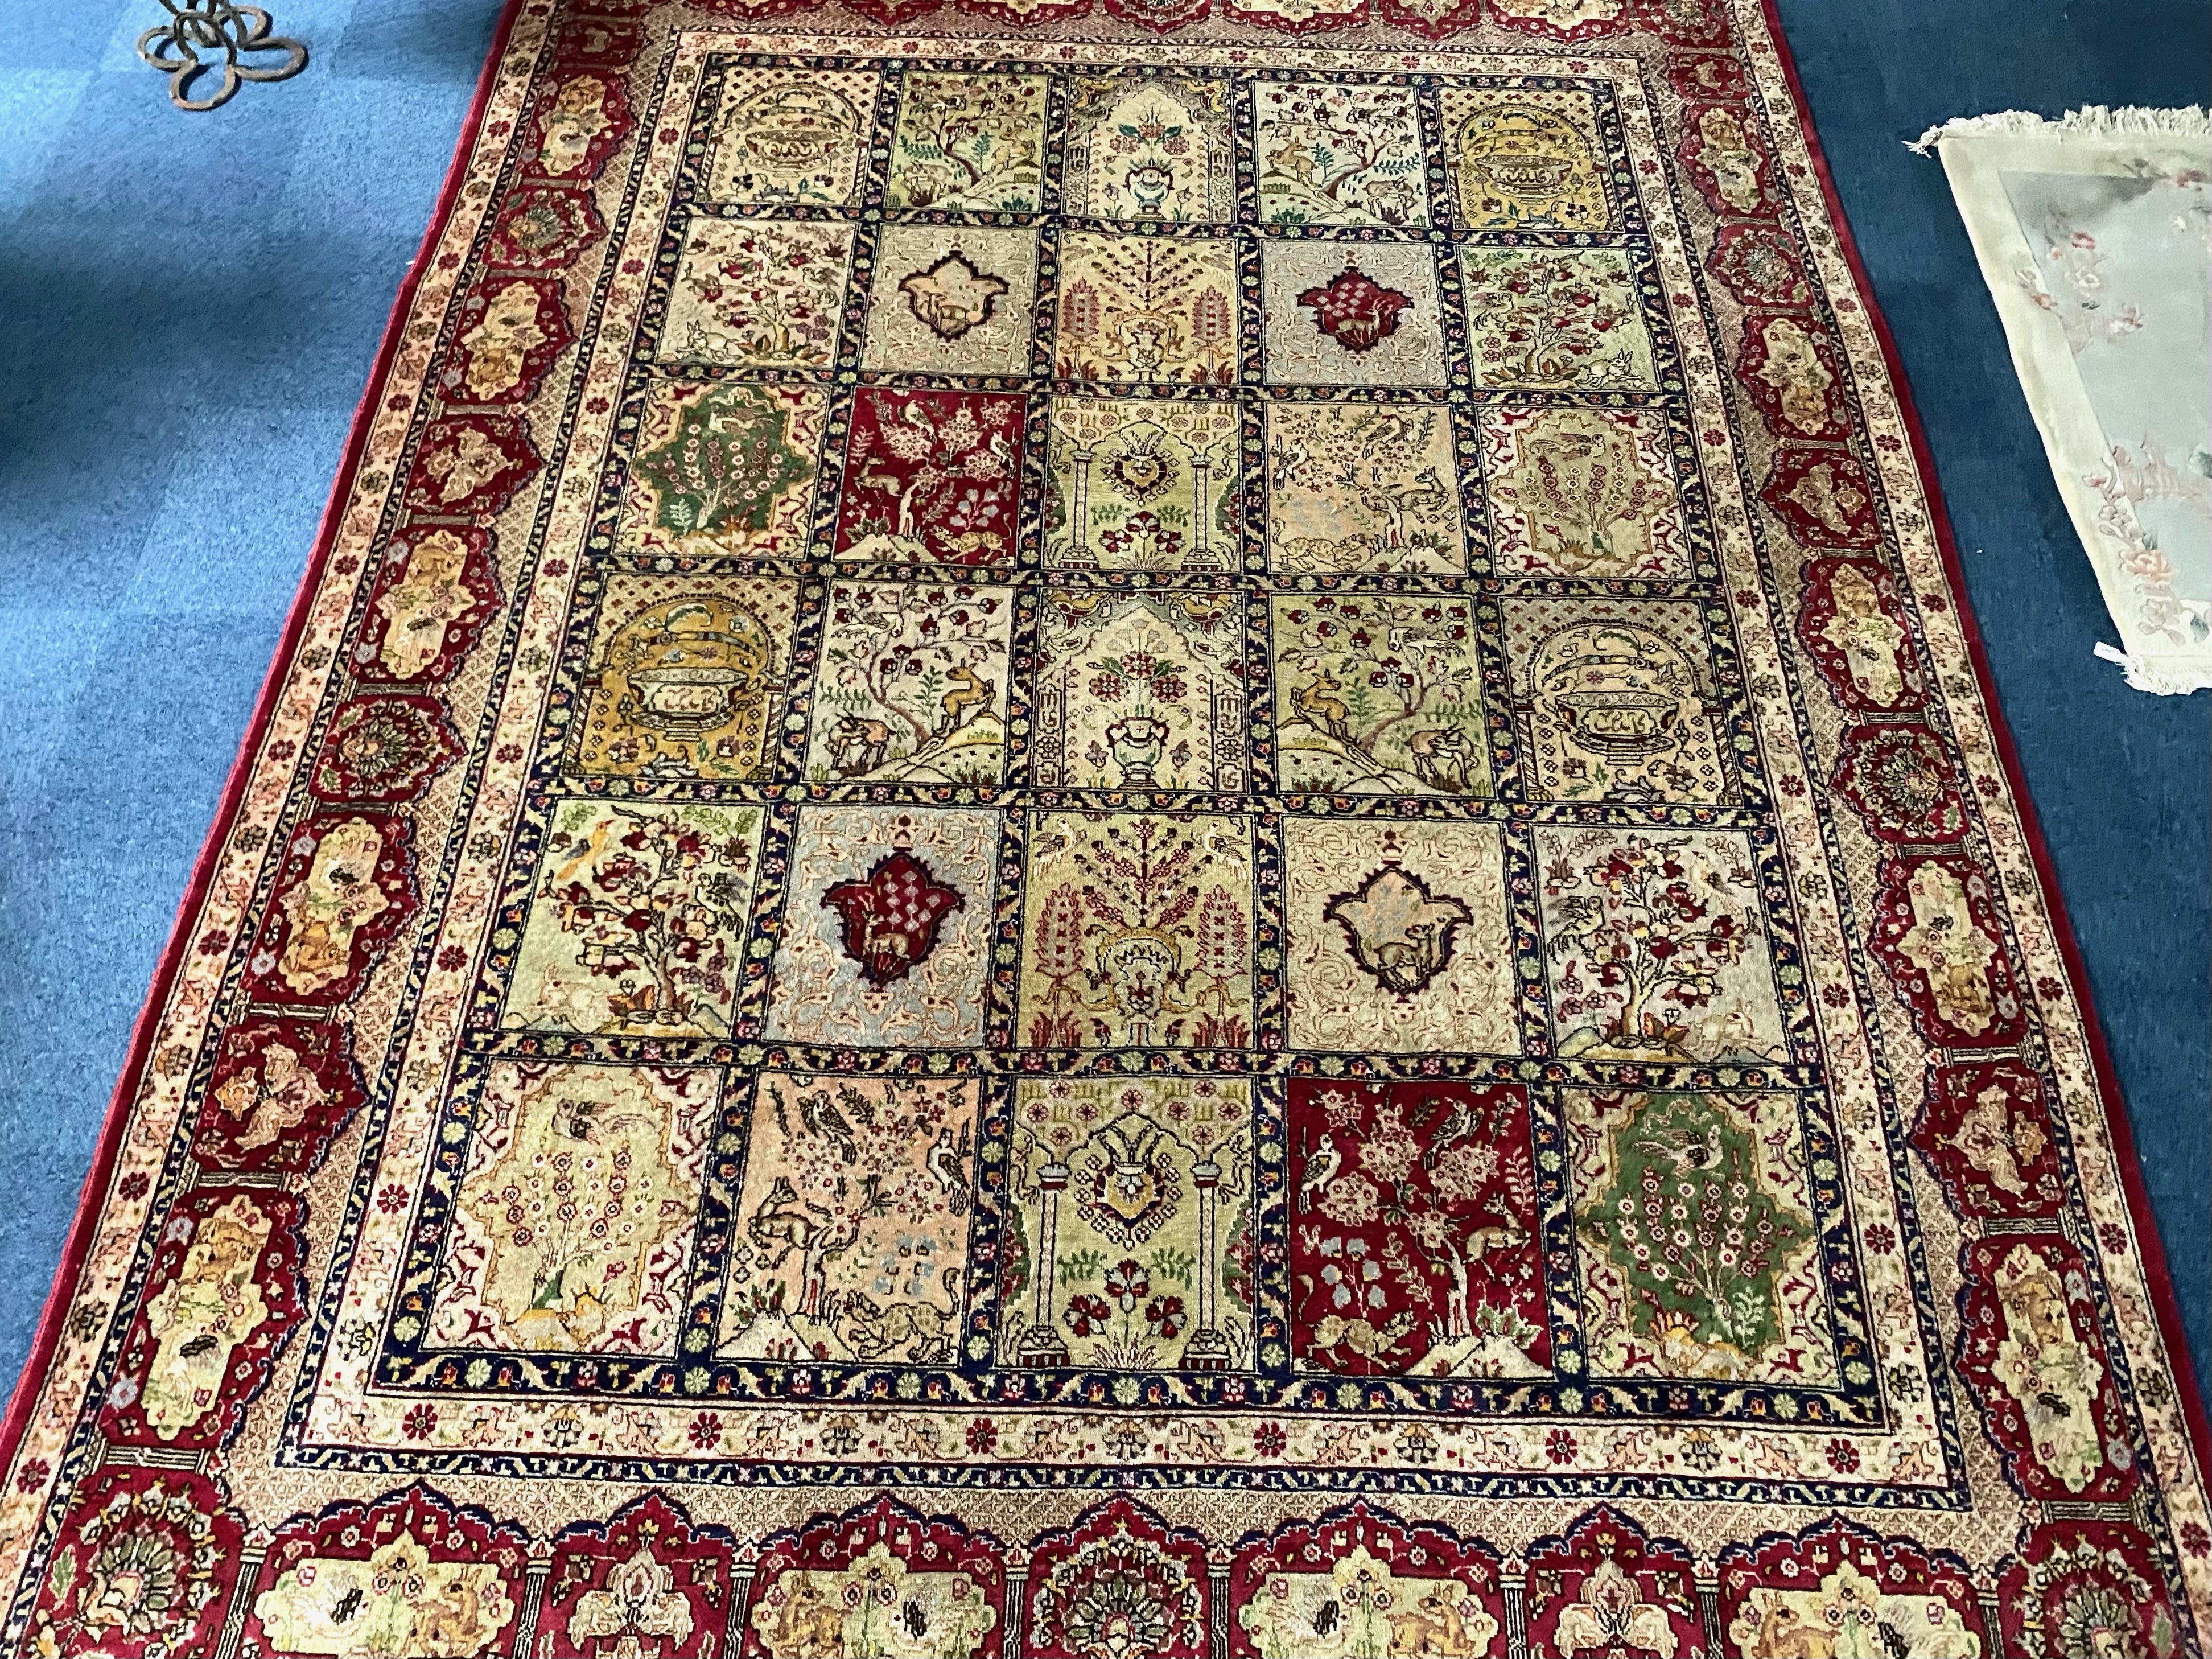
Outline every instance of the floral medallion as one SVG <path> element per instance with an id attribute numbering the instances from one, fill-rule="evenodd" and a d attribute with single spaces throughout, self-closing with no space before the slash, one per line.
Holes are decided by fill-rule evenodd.
<path id="1" fill-rule="evenodd" d="M 837 912 L 842 926 L 841 945 L 870 988 L 881 990 L 904 978 L 914 967 L 927 960 L 936 946 L 939 926 L 946 915 L 964 905 L 960 891 L 937 880 L 927 864 L 904 848 L 897 848 L 872 866 L 865 880 L 841 882 L 823 892 L 823 905 Z"/>
<path id="2" fill-rule="evenodd" d="M 210 1481 L 195 1474 L 119 1467 L 103 1471 L 86 1483 L 64 1524 L 29 1626 L 33 1650 L 58 1655 L 113 1655 L 118 1659 L 160 1659 L 209 1646 L 219 1632 L 243 1540 L 243 1528 Z"/>
<path id="3" fill-rule="evenodd" d="M 1298 303 L 1314 312 L 1314 326 L 1352 353 L 1365 352 L 1397 330 L 1400 315 L 1413 303 L 1408 295 L 1379 284 L 1351 264 L 1325 285 L 1307 289 L 1297 296 Z"/>

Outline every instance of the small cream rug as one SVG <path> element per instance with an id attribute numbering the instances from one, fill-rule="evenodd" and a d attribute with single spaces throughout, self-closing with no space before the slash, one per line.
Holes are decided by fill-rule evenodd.
<path id="1" fill-rule="evenodd" d="M 2120 637 L 2120 649 L 2099 646 L 2139 690 L 2175 695 L 2212 684 L 2212 119 L 2205 111 L 2090 108 L 2054 121 L 2021 112 L 1955 120 L 1925 135 L 1916 148 L 1940 155 L 2006 330 L 2014 362 L 2069 513 L 2090 557 Z"/>

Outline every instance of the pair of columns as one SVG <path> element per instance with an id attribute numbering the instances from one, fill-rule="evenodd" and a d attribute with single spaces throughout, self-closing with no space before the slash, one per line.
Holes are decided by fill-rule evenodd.
<path id="1" fill-rule="evenodd" d="M 1017 1352 L 1017 1364 L 1027 1367 L 1048 1367 L 1068 1364 L 1070 1354 L 1057 1329 L 1053 1289 L 1056 1254 L 1057 1209 L 1071 1174 L 1067 1164 L 1054 1161 L 1042 1165 L 1036 1173 L 1042 1200 L 1037 1249 L 1032 1265 L 1033 1310 L 1031 1321 Z M 1231 1359 L 1231 1348 L 1217 1322 L 1217 1193 L 1222 1172 L 1219 1164 L 1202 1157 L 1190 1170 L 1200 1205 L 1200 1246 L 1197 1274 L 1198 1322 L 1183 1350 L 1182 1369 L 1205 1371 L 1227 1370 Z"/>

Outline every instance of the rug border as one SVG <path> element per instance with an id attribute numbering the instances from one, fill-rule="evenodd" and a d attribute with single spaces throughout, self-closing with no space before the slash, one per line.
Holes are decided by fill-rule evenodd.
<path id="1" fill-rule="evenodd" d="M 132 1034 L 45 1306 L 0 1425 L 0 1469 L 13 1463 L 52 1360 L 76 1282 L 93 1244 L 101 1206 L 143 1077 L 152 1039 L 311 611 L 422 276 L 457 203 L 516 21 L 532 0 L 504 0 L 469 108 L 418 250 L 398 288 L 297 591 L 204 844 L 195 862 Z M 2126 1109 L 2064 899 L 2002 709 L 1966 582 L 1940 481 L 1899 351 L 1832 178 L 1776 0 L 1758 0 L 1840 249 L 1880 345 L 1886 373 L 1905 429 L 1977 684 L 2088 1040 L 2106 1130 L 2120 1173 L 2154 1312 L 2200 1473 L 2212 1471 L 2212 1435 Z"/>
<path id="2" fill-rule="evenodd" d="M 110 1101 L 62 1254 L 22 1368 L 0 1419 L 0 1471 L 12 1467 L 55 1352 L 76 1283 L 94 1242 L 104 1196 L 125 1138 L 132 1103 L 142 1086 L 152 1041 L 289 674 L 324 576 L 418 287 L 459 197 L 515 23 L 532 0 L 503 0 L 465 120 L 417 251 L 403 276 L 359 402 L 307 561 L 213 817 L 183 892 L 147 995 L 133 1026 L 124 1065 Z"/>
<path id="3" fill-rule="evenodd" d="M 2045 908 L 2087 1034 L 2107 1134 L 2119 1169 L 2154 1316 L 2178 1390 L 2200 1476 L 2212 1480 L 2212 1433 L 2156 1219 L 2143 1181 L 2132 1127 L 2066 902 L 2002 708 L 1965 578 L 1945 496 L 1896 341 L 1876 295 L 1831 172 L 1776 0 L 1758 0 L 1838 241 L 1881 348 L 1892 394 L 1906 430 L 1958 620 L 2006 781 L 2045 899 Z"/>

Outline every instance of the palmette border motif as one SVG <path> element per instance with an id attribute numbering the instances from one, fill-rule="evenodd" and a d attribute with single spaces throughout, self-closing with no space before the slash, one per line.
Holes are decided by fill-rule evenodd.
<path id="1" fill-rule="evenodd" d="M 806 1397 L 801 1364 L 749 1408 L 619 1401 L 599 1378 L 538 1401 L 379 1385 L 389 1302 L 421 1218 L 414 1194 L 442 1149 L 456 1146 L 452 1060 L 492 1066 L 501 1055 L 774 1073 L 974 1076 L 983 1121 L 1018 1077 L 1128 1074 L 1112 1052 L 1031 1053 L 1012 1047 L 1018 1009 L 996 987 L 986 996 L 991 1047 L 957 1053 L 763 1044 L 757 1028 L 672 1046 L 657 1039 L 481 1039 L 470 1030 L 488 939 L 507 921 L 516 836 L 540 835 L 548 787 L 578 787 L 529 761 L 561 745 L 548 700 L 570 694 L 571 586 L 596 566 L 612 413 L 633 404 L 630 321 L 666 293 L 661 258 L 668 192 L 699 171 L 687 120 L 715 55 L 945 58 L 1062 72 L 1147 61 L 1133 47 L 1038 34 L 1003 41 L 740 33 L 631 3 L 510 13 L 464 163 L 358 431 L 347 489 L 166 974 L 166 1000 L 145 1032 L 0 1498 L 0 1558 L 18 1586 L 10 1628 L 97 1638 L 101 1615 L 49 1566 L 66 1557 L 97 1578 L 102 1545 L 134 1518 L 189 1543 L 193 1505 L 262 1528 L 339 1492 L 383 1513 L 380 1498 L 410 1473 L 505 1514 L 534 1476 L 530 1530 L 550 1537 L 637 1494 L 636 1483 L 690 1482 L 690 1512 L 750 1540 L 844 1500 L 820 1487 L 900 1476 L 937 1522 L 878 1506 L 851 1545 L 808 1545 L 812 1586 L 756 1583 L 742 1549 L 732 1642 L 770 1641 L 772 1620 L 867 1559 L 927 1588 L 975 1651 L 1002 1651 L 1038 1589 L 1010 1569 L 987 1593 L 927 1577 L 929 1552 L 1029 1540 L 1114 1571 L 1185 1574 L 1182 1608 L 1243 1652 L 1251 1623 L 1232 1621 L 1229 1547 L 1255 1527 L 1314 1522 L 1329 1493 L 1364 1492 L 1484 1549 L 1466 1498 L 1486 1495 L 1485 1535 L 1570 1541 L 1619 1519 L 1559 1506 L 1578 1492 L 1663 1502 L 1667 1528 L 1692 1539 L 1687 1592 L 1661 1567 L 1638 1568 L 1637 1595 L 1744 1644 L 1814 1609 L 1783 1597 L 1809 1565 L 1823 1592 L 1849 1597 L 1842 1574 L 1906 1575 L 1922 1616 L 1972 1628 L 1959 1572 L 1978 1583 L 1983 1651 L 2068 1650 L 2094 1614 L 2156 1650 L 2203 1639 L 2209 1540 L 2202 1474 L 2172 1378 L 2124 1166 L 2063 951 L 1991 725 L 1877 331 L 1821 198 L 1816 167 L 1766 20 L 1624 2 L 1498 5 L 1479 54 L 1430 48 L 1268 48 L 1269 65 L 1322 77 L 1527 76 L 1608 85 L 1646 204 L 1656 301 L 1670 321 L 1741 683 L 1747 766 L 1741 801 L 1686 820 L 1701 828 L 1771 825 L 1776 946 L 1804 976 L 1788 1060 L 1671 1067 L 1553 1054 L 1542 974 L 1524 975 L 1521 1057 L 1279 1054 L 1267 1049 L 1271 991 L 1255 976 L 1259 1047 L 1244 1055 L 1169 1054 L 1169 1075 L 1483 1080 L 1559 1088 L 1637 1085 L 1820 1092 L 1863 1306 L 1902 1358 L 1856 1428 L 1763 1427 L 1734 1413 L 1607 1422 L 1584 1395 L 1547 1395 L 1546 1416 L 1497 1413 L 1504 1393 L 1409 1416 L 1407 1394 L 1362 1392 L 1320 1409 L 1176 1425 L 1166 1396 L 1085 1394 L 1028 1419 L 961 1372 L 894 1367 L 847 1407 Z M 143 1354 L 165 1323 L 178 1377 L 214 1352 L 166 1267 L 142 1313 L 158 1219 L 198 1182 L 181 1139 L 210 1121 L 207 1087 L 220 1023 L 317 1017 L 347 999 L 370 1106 L 319 1177 L 276 1176 L 307 1195 L 310 1329 L 222 1396 L 252 1401 L 220 1460 L 222 1486 L 158 1471 L 179 1455 L 159 1437 L 109 1446 L 94 1430 L 126 1328 Z M 2071 1203 L 1960 1226 L 1908 1159 L 1907 1135 L 1937 1077 L 1994 1060 L 2039 1073 Z M 1965 844 L 1884 838 L 1880 851 L 1826 792 L 1838 721 L 1819 681 L 1841 671 L 1925 685 L 1924 699 L 1858 682 L 1853 706 L 1915 707 L 1973 827 Z M 435 688 L 467 758 L 400 768 L 417 795 L 310 801 L 300 763 L 323 752 L 349 664 L 366 690 Z M 753 805 L 769 821 L 761 855 L 772 864 L 805 802 L 796 765 L 806 750 L 799 647 L 755 784 L 609 789 L 605 799 Z M 1763 358 L 1740 356 L 1751 319 L 1802 321 L 1819 346 L 1804 374 L 1850 364 L 1863 438 L 1835 443 L 1835 387 L 1818 385 L 1818 437 L 1790 421 L 1771 329 Z M 915 803 L 1250 813 L 1257 802 L 1205 793 L 1021 793 L 1019 709 L 1011 706 L 1005 792 L 954 787 Z M 1446 1603 L 1466 1641 L 1517 1642 L 1540 1602 L 1571 1582 L 1517 1577 L 1512 1558 L 1498 1588 L 1469 1566 Z M 1795 566 L 1816 557 L 1878 563 L 1902 578 L 1907 607 L 1851 584 L 1808 655 L 1791 606 Z M 541 1618 L 537 1568 L 498 1589 L 437 1566 L 435 1539 L 406 1533 L 439 1573 L 477 1599 L 453 1652 L 515 1639 Z M 585 356 L 521 317 L 497 336 L 481 321 L 501 272 L 558 273 Z M 2016 1097 L 1943 1118 L 1946 1156 L 1962 1156 L 2006 1191 L 1999 1144 L 2031 1164 Z M 263 1052 L 231 1132 L 318 1120 L 313 1073 Z M 1715 231 L 1778 223 L 1818 293 L 1747 287 L 1741 262 L 1723 266 Z M 1101 1465 L 1139 1463 L 1168 1513 L 1082 1516 L 1091 1499 L 1053 1491 Z M 1261 817 L 1455 813 L 1421 803 L 1272 792 L 1263 750 Z M 251 1574 L 238 1581 L 223 1638 L 308 1617 Z M 1847 799 L 1880 826 L 1926 781 L 1862 767 Z M 2063 1358 L 2097 1444 L 2051 1418 L 2039 1353 Z M 2002 1329 L 1967 1359 L 1945 1286 L 1968 1320 L 2051 1333 L 2008 1358 Z M 1411 1548 L 1396 1519 L 1358 1522 L 1333 1547 Z M 1176 44 L 1176 61 L 1237 74 L 1246 47 Z M 803 561 L 726 565 L 732 575 L 820 586 Z M 1821 1530 L 1823 1506 L 1893 1512 L 1868 1532 Z M 1749 1502 L 1796 1506 L 1789 1536 L 1752 1534 Z M 1048 408 L 1030 398 L 1024 467 L 1042 472 Z M 764 888 L 744 940 L 773 948 L 778 917 Z M 484 407 L 428 384 L 465 361 Z M 823 466 L 810 536 L 832 531 L 833 465 Z M 506 617 L 482 617 L 486 531 Z M 1328 27 L 1336 14 L 1228 14 L 1236 21 Z M 1516 943 L 1546 945 L 1533 895 L 1515 912 Z M 757 1018 L 769 984 L 744 970 L 737 1009 Z M 238 1280 L 217 1244 L 201 1271 L 210 1287 Z M 1473 13 L 1389 21 L 1442 34 Z M 2033 1504 L 2013 1495 L 2021 1459 L 2033 1463 Z M 1257 320 L 1248 307 L 1239 351 L 1256 363 Z M 1880 912 L 1888 942 L 1878 961 L 1864 939 Z M 715 1617 L 711 1599 L 686 1602 L 693 1629 Z"/>

